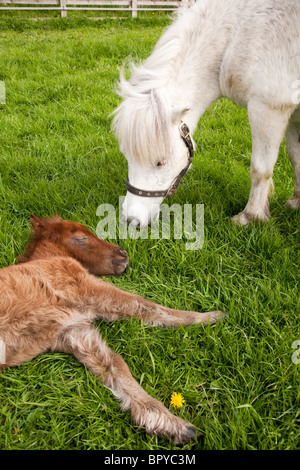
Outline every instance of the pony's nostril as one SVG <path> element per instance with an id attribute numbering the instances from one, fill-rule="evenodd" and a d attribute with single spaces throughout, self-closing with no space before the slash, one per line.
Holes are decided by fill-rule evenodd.
<path id="1" fill-rule="evenodd" d="M 128 219 L 130 223 L 129 222 L 129 227 L 133 228 L 134 229 L 139 229 L 141 224 L 139 219 L 133 218 L 132 219 Z"/>
<path id="2" fill-rule="evenodd" d="M 135 228 L 139 228 L 140 226 L 140 221 L 139 219 L 135 217 L 129 217 L 131 216 L 127 217 L 128 223 L 129 221 L 129 226 L 135 229 Z"/>

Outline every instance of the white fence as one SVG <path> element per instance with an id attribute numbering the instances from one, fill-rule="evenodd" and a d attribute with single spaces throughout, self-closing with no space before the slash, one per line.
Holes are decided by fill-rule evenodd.
<path id="1" fill-rule="evenodd" d="M 132 17 L 137 17 L 137 11 L 156 11 L 160 10 L 169 11 L 175 10 L 181 4 L 189 4 L 194 3 L 194 0 L 180 0 L 176 1 L 168 0 L 0 0 L 0 10 L 16 10 L 20 11 L 25 10 L 44 10 L 61 11 L 61 17 L 67 17 L 67 12 L 72 10 L 103 11 L 131 11 Z"/>

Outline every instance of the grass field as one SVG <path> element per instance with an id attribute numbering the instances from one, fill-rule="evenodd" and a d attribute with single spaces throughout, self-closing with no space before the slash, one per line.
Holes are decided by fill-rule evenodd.
<path id="1" fill-rule="evenodd" d="M 205 243 L 200 251 L 186 251 L 185 240 L 111 240 L 127 250 L 131 261 L 129 270 L 120 278 L 107 280 L 123 288 L 175 308 L 204 311 L 218 308 L 229 313 L 227 320 L 210 327 L 198 326 L 171 330 L 146 326 L 135 320 L 111 323 L 98 322 L 98 327 L 112 349 L 123 356 L 135 377 L 149 393 L 169 407 L 172 391 L 183 393 L 186 403 L 177 413 L 197 426 L 206 435 L 201 441 L 184 449 L 296 449 L 300 447 L 299 416 L 300 366 L 292 360 L 293 342 L 300 339 L 299 314 L 299 212 L 288 211 L 283 205 L 293 192 L 293 176 L 284 143 L 274 172 L 275 194 L 271 201 L 272 220 L 266 225 L 241 228 L 230 225 L 230 217 L 243 209 L 247 201 L 250 185 L 249 171 L 251 148 L 251 138 L 246 111 L 223 99 L 210 107 L 201 120 L 194 136 L 197 146 L 193 168 L 184 179 L 171 203 L 205 204 Z M 0 79 L 6 85 L 6 104 L 0 106 L 0 267 L 14 263 L 15 256 L 21 252 L 29 233 L 29 217 L 31 213 L 42 216 L 60 213 L 63 218 L 86 223 L 94 232 L 99 221 L 96 211 L 99 204 L 108 203 L 118 207 L 118 197 L 125 194 L 127 166 L 110 129 L 110 114 L 120 101 L 114 91 L 122 62 L 129 57 L 137 61 L 148 55 L 169 20 L 165 18 L 91 21 L 80 18 L 40 21 L 22 20 L 0 16 Z M 16 368 L 6 370 L 0 374 L 0 449 L 174 449 L 171 443 L 149 436 L 134 426 L 128 413 L 122 413 L 111 393 L 98 384 L 96 378 L 72 357 L 61 354 L 46 354 Z"/>

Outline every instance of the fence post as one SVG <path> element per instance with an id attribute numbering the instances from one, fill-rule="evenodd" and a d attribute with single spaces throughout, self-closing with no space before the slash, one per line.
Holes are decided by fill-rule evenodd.
<path id="1" fill-rule="evenodd" d="M 61 17 L 65 17 L 67 16 L 67 12 L 65 8 L 66 8 L 66 0 L 60 0 L 61 13 Z"/>
<path id="2" fill-rule="evenodd" d="M 182 5 L 185 7 L 190 7 L 194 4 L 196 0 L 181 0 Z"/>
<path id="3" fill-rule="evenodd" d="M 131 1 L 132 9 L 132 18 L 136 18 L 137 16 L 137 0 L 133 0 Z"/>

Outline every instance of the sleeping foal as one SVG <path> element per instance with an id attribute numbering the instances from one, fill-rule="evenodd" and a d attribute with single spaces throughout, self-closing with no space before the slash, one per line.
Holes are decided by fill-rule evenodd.
<path id="1" fill-rule="evenodd" d="M 205 313 L 175 310 L 161 306 L 139 296 L 127 293 L 96 277 L 102 275 L 121 275 L 128 265 L 128 254 L 116 245 L 100 240 L 82 224 L 63 221 L 58 217 L 44 220 L 31 215 L 33 235 L 27 247 L 26 255 L 18 259 L 20 264 L 0 269 L 0 343 L 5 346 L 5 353 L 2 357 L 0 369 L 19 365 L 46 351 L 58 351 L 74 355 L 82 363 L 86 365 L 121 402 L 122 409 L 131 411 L 133 421 L 140 427 L 144 426 L 148 433 L 171 438 L 175 444 L 182 444 L 196 437 L 197 431 L 191 424 L 173 415 L 157 400 L 149 396 L 134 379 L 122 357 L 110 350 L 93 324 L 96 319 L 103 319 L 109 321 L 135 317 L 154 325 L 169 326 L 189 325 L 193 323 L 215 322 L 222 314 L 217 311 Z"/>

